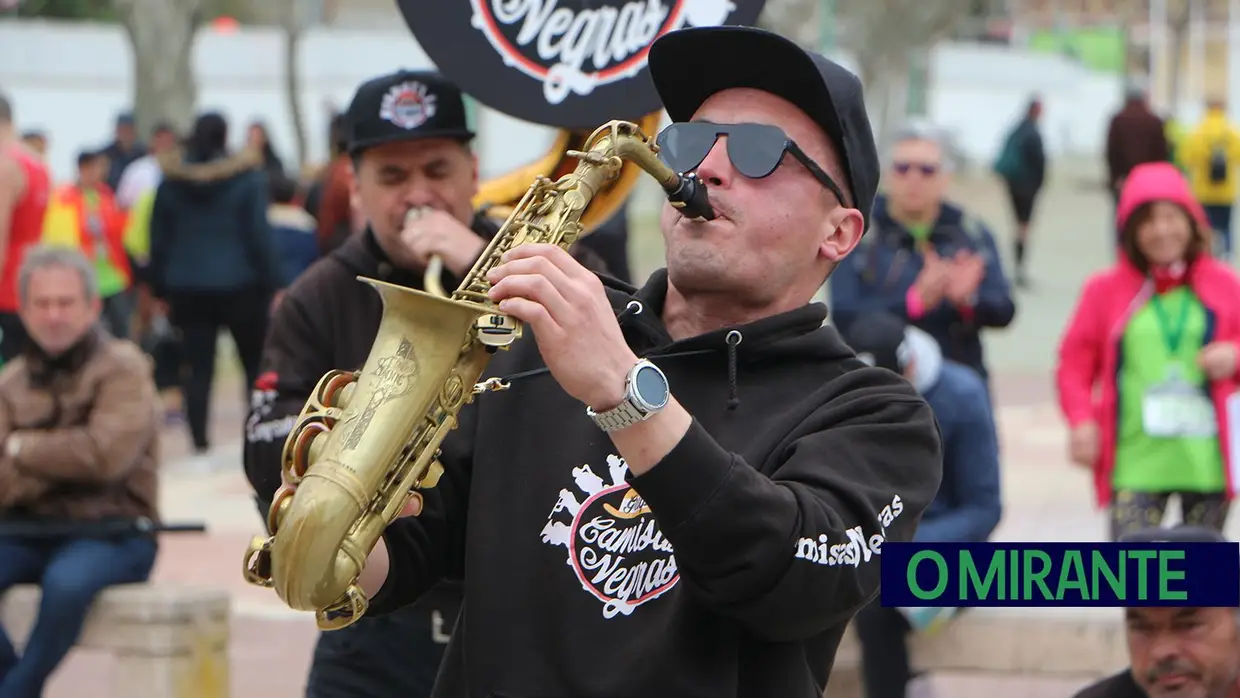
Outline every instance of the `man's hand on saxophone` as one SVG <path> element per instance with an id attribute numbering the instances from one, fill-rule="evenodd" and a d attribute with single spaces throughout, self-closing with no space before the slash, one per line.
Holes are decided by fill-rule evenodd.
<path id="1" fill-rule="evenodd" d="M 401 239 L 411 255 L 422 267 L 426 267 L 433 256 L 439 256 L 448 270 L 458 278 L 464 276 L 473 265 L 486 246 L 487 241 L 449 213 L 429 207 L 412 208 L 407 215 Z"/>
<path id="2" fill-rule="evenodd" d="M 494 285 L 489 296 L 499 303 L 499 309 L 528 324 L 548 369 L 565 391 L 598 414 L 611 410 L 625 401 L 628 379 L 640 359 L 627 344 L 599 277 L 586 269 L 564 250 L 554 245 L 524 244 L 505 253 L 502 263 L 490 271 L 487 279 Z M 633 475 L 646 474 L 681 441 L 694 419 L 672 395 L 666 406 L 652 417 L 609 433 Z"/>

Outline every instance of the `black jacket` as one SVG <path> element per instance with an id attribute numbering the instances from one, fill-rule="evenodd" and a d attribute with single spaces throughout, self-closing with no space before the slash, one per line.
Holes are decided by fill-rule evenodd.
<path id="1" fill-rule="evenodd" d="M 244 465 L 264 521 L 272 498 L 280 483 L 281 451 L 292 425 L 322 375 L 335 368 L 358 369 L 364 364 L 376 336 L 384 308 L 376 291 L 356 278 L 361 275 L 421 290 L 423 276 L 394 267 L 368 230 L 349 238 L 345 243 L 310 267 L 288 290 L 273 316 L 261 359 L 260 376 L 252 394 L 251 410 L 246 423 Z M 446 579 L 415 608 L 406 609 L 404 618 L 391 623 L 374 621 L 369 615 L 353 626 L 333 632 L 330 639 L 354 646 L 351 662 L 358 670 L 348 677 L 330 676 L 333 682 L 351 682 L 348 695 L 387 695 L 411 689 L 419 676 L 389 662 L 381 643 L 350 639 L 360 634 L 379 633 L 385 642 L 412 643 L 403 633 L 420 632 L 431 624 L 417 619 L 437 610 L 451 630 L 462 598 L 459 584 Z M 498 227 L 492 220 L 478 216 L 471 228 L 486 239 L 492 238 Z M 441 280 L 445 289 L 455 288 L 460 282 L 445 270 Z M 426 664 L 426 657 L 414 663 Z"/>
<path id="2" fill-rule="evenodd" d="M 942 259 L 950 259 L 963 250 L 978 255 L 985 261 L 985 274 L 977 290 L 977 298 L 969 313 L 964 313 L 947 300 L 910 322 L 933 336 L 947 358 L 969 366 L 988 379 L 981 333 L 983 329 L 1009 327 L 1016 313 L 1014 299 L 993 234 L 983 222 L 953 204 L 943 202 L 939 216 L 925 240 Z M 885 196 L 878 196 L 873 207 L 871 229 L 850 255 L 843 260 L 829 278 L 831 316 L 836 326 L 846 334 L 851 323 L 870 311 L 883 310 L 908 320 L 907 293 L 924 267 L 924 256 L 912 234 L 891 216 Z"/>
<path id="3" fill-rule="evenodd" d="M 180 152 L 172 151 L 160 157 L 163 179 L 157 191 L 150 222 L 151 249 L 147 274 L 157 297 L 181 293 L 225 293 L 258 289 L 271 293 L 283 285 L 274 239 L 268 220 L 267 182 L 262 170 L 262 158 L 255 152 L 246 150 L 234 155 L 200 163 L 182 161 Z"/>
<path id="4" fill-rule="evenodd" d="M 941 442 L 931 410 L 906 381 L 889 372 L 866 367 L 824 322 L 821 304 L 679 342 L 671 341 L 660 319 L 667 283 L 666 272 L 657 272 L 640 292 L 613 282 L 609 295 L 631 347 L 662 366 L 678 399 L 696 418 L 682 442 L 651 473 L 633 479 L 608 438 L 547 372 L 531 337 L 493 358 L 487 375 L 515 376 L 510 391 L 482 394 L 462 411 L 462 425 L 447 438 L 440 459 L 446 471 L 417 519 L 399 519 L 385 534 L 392 561 L 389 579 L 372 601 L 371 614 L 404 608 L 444 575 L 464 579 L 465 602 L 433 695 L 439 698 L 603 698 L 636 696 L 690 698 L 819 698 L 847 622 L 877 594 L 882 542 L 911 540 L 920 516 L 936 493 L 942 471 Z"/>

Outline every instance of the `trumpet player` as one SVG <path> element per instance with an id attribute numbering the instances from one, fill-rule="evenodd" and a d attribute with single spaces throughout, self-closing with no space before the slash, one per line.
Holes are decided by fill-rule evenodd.
<path id="1" fill-rule="evenodd" d="M 464 603 L 435 687 L 435 698 L 490 696 L 818 698 L 846 625 L 877 594 L 883 542 L 910 540 L 941 479 L 942 447 L 931 411 L 910 384 L 890 372 L 866 367 L 824 321 L 826 310 L 811 297 L 865 233 L 880 167 L 857 78 L 843 68 L 775 34 L 751 28 L 713 27 L 672 31 L 655 41 L 648 67 L 673 123 L 660 137 L 662 158 L 677 172 L 696 172 L 717 215 L 712 221 L 685 218 L 669 205 L 660 217 L 668 265 L 639 289 L 601 280 L 556 246 L 520 245 L 489 273 L 490 298 L 531 332 L 492 360 L 487 373 L 508 379 L 511 390 L 478 395 L 442 447 L 443 476 L 387 530 L 358 581 L 370 597 L 370 616 L 401 612 L 445 577 L 463 578 Z"/>
<path id="2" fill-rule="evenodd" d="M 474 212 L 472 200 L 477 191 L 479 173 L 461 92 L 438 73 L 400 71 L 370 79 L 359 87 L 346 114 L 348 151 L 353 165 L 351 195 L 367 226 L 310 268 L 290 287 L 276 309 L 262 355 L 261 374 L 253 391 L 246 432 L 245 468 L 264 517 L 280 479 L 280 454 L 290 426 L 321 375 L 334 367 L 361 368 L 378 331 L 383 305 L 374 290 L 356 280 L 359 275 L 421 289 L 428 260 L 435 255 L 443 259 L 442 287 L 454 288 L 498 229 L 496 222 Z M 460 604 L 460 585 L 449 580 L 435 586 L 418 605 L 384 617 L 366 618 L 346 629 L 320 635 L 308 679 L 307 698 L 425 698 L 429 693 Z"/>

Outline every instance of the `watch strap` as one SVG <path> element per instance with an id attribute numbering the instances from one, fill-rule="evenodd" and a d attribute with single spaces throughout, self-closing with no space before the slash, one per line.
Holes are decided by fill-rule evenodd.
<path id="1" fill-rule="evenodd" d="M 618 406 L 600 413 L 596 412 L 592 408 L 587 408 L 587 413 L 604 432 L 611 432 L 619 430 L 645 420 L 649 415 L 634 404 L 628 397 Z"/>

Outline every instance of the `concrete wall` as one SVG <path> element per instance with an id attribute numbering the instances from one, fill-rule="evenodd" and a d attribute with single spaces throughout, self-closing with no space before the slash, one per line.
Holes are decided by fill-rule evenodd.
<path id="1" fill-rule="evenodd" d="M 933 57 L 933 86 L 929 106 L 932 117 L 954 131 L 960 148 L 969 158 L 988 162 L 1031 93 L 1041 93 L 1046 105 L 1046 141 L 1053 154 L 1100 154 L 1107 120 L 1119 101 L 1121 87 L 1115 77 L 1093 74 L 1061 58 L 1025 54 L 998 47 L 946 44 Z M 15 100 L 20 128 L 42 128 L 52 135 L 51 162 L 57 177 L 70 177 L 78 148 L 106 143 L 115 113 L 127 107 L 131 95 L 132 67 L 129 47 L 122 32 L 114 26 L 12 22 L 0 24 L 0 87 Z M 258 116 L 267 121 L 278 149 L 289 162 L 296 157 L 282 80 L 282 38 L 277 30 L 256 29 L 228 35 L 204 33 L 194 47 L 202 108 L 220 109 L 236 122 L 235 137 L 240 140 L 245 122 Z M 419 69 L 431 64 L 402 24 L 383 30 L 317 30 L 306 37 L 300 58 L 304 89 L 302 105 L 312 142 L 311 159 L 323 158 L 329 105 L 345 106 L 355 86 L 364 78 L 400 66 Z M 500 172 L 538 156 L 551 142 L 552 132 L 484 109 L 480 116 L 480 152 L 486 176 Z"/>

